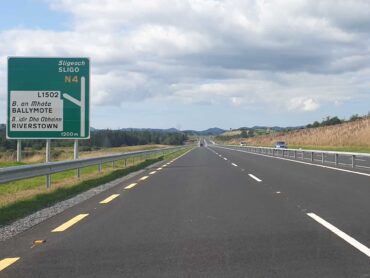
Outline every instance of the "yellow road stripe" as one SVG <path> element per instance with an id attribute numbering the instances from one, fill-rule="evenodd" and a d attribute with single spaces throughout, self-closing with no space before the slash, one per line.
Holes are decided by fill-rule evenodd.
<path id="1" fill-rule="evenodd" d="M 105 204 L 110 202 L 114 199 L 118 197 L 120 194 L 114 194 L 109 197 L 101 201 L 100 204 Z"/>
<path id="2" fill-rule="evenodd" d="M 144 176 L 142 177 L 138 180 L 142 181 L 147 179 L 148 177 L 149 176 Z"/>
<path id="3" fill-rule="evenodd" d="M 78 215 L 61 225 L 53 230 L 51 231 L 54 232 L 62 232 L 64 231 L 73 225 L 80 221 L 84 218 L 90 214 L 80 214 Z"/>
<path id="4" fill-rule="evenodd" d="M 13 258 L 6 258 L 0 261 L 0 271 L 4 270 L 6 268 L 17 261 L 18 259 L 19 261 L 20 257 L 17 257 Z"/>
<path id="5" fill-rule="evenodd" d="M 157 171 L 153 171 L 148 174 L 152 175 L 156 173 L 156 172 Z"/>
<path id="6" fill-rule="evenodd" d="M 130 189 L 137 185 L 137 183 L 133 183 L 129 185 L 124 188 L 125 189 Z"/>

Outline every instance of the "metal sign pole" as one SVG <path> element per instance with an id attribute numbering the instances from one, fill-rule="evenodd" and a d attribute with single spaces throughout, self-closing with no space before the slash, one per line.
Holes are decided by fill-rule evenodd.
<path id="1" fill-rule="evenodd" d="M 21 141 L 19 138 L 17 141 L 17 162 L 20 162 L 21 160 Z"/>
<path id="2" fill-rule="evenodd" d="M 75 139 L 74 142 L 74 160 L 77 160 L 79 156 L 78 149 L 78 139 Z M 77 178 L 80 178 L 80 168 L 77 168 Z"/>
<path id="3" fill-rule="evenodd" d="M 52 140 L 48 139 L 46 141 L 46 163 L 50 162 L 51 158 L 50 160 L 51 154 L 51 141 Z M 49 188 L 51 187 L 51 175 L 47 175 L 46 178 L 46 187 Z"/>

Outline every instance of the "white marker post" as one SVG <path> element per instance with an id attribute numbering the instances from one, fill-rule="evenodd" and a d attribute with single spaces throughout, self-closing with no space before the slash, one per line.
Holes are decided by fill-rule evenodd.
<path id="1" fill-rule="evenodd" d="M 46 163 L 50 162 L 51 160 L 51 141 L 52 140 L 48 139 L 46 141 Z M 49 188 L 51 187 L 51 175 L 47 175 L 46 178 L 46 187 Z"/>
<path id="2" fill-rule="evenodd" d="M 74 160 L 77 160 L 79 156 L 78 149 L 78 139 L 75 139 L 74 142 Z M 80 168 L 77 168 L 77 178 L 80 178 Z"/>
<path id="3" fill-rule="evenodd" d="M 80 101 L 65 93 L 63 95 L 64 98 L 70 101 L 80 107 L 80 118 L 81 122 L 80 129 L 80 137 L 84 137 L 85 135 L 85 108 L 86 104 L 85 97 L 85 89 L 86 91 L 85 82 L 85 77 L 81 77 L 81 94 Z"/>
<path id="4" fill-rule="evenodd" d="M 21 160 L 21 141 L 19 138 L 17 141 L 17 162 L 20 162 Z"/>

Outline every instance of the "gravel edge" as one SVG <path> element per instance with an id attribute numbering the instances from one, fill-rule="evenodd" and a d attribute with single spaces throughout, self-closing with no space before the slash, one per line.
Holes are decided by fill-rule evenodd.
<path id="1" fill-rule="evenodd" d="M 119 185 L 123 182 L 136 176 L 152 168 L 157 166 L 166 160 L 154 163 L 143 169 L 131 173 L 127 175 L 102 185 L 93 188 L 85 192 L 79 194 L 71 198 L 57 203 L 50 207 L 45 208 L 38 211 L 30 215 L 20 219 L 10 224 L 0 228 L 0 241 L 4 241 L 18 234 L 23 232 L 36 225 L 66 210 L 67 209 L 85 201 L 100 193 Z"/>

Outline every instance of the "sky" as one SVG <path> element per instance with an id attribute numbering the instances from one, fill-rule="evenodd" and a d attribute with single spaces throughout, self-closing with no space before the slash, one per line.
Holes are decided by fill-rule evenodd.
<path id="1" fill-rule="evenodd" d="M 91 126 L 98 128 L 170 128 L 203 130 L 213 126 L 226 129 L 258 125 L 277 126 L 293 126 L 304 125 L 328 116 L 337 116 L 348 119 L 353 114 L 367 114 L 370 110 L 370 1 L 366 0 L 128 0 L 14 0 L 2 2 L 0 12 L 0 123 L 6 123 L 6 86 L 7 56 L 56 56 L 91 57 Z"/>

